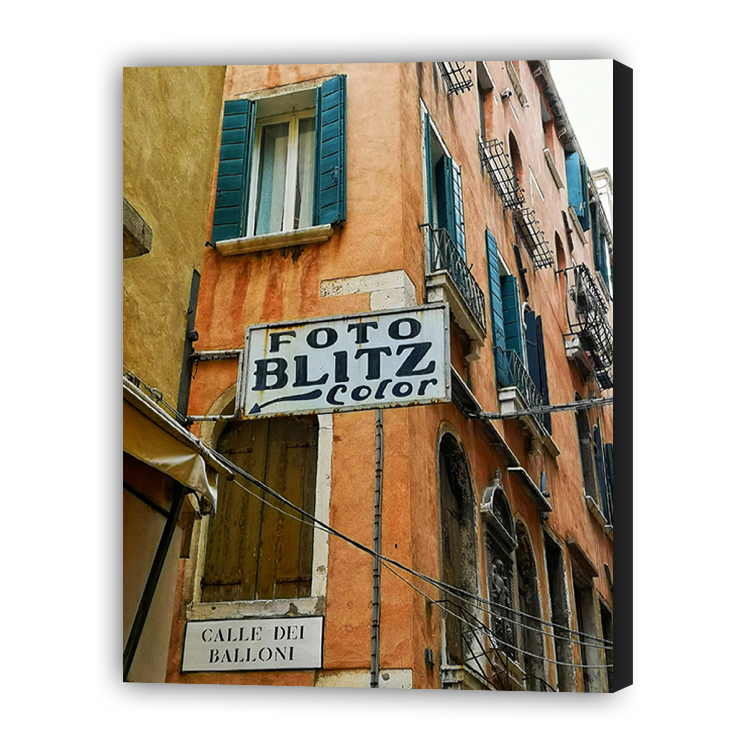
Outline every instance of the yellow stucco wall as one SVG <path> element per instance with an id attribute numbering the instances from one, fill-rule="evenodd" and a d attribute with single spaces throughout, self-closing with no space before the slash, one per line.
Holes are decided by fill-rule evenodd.
<path id="1" fill-rule="evenodd" d="M 176 405 L 184 341 L 186 316 L 193 270 L 201 268 L 206 238 L 212 176 L 220 129 L 222 94 L 226 66 L 196 67 L 125 68 L 123 72 L 123 195 L 154 232 L 150 253 L 123 261 L 123 364 L 150 385 L 159 388 L 172 405 Z"/>

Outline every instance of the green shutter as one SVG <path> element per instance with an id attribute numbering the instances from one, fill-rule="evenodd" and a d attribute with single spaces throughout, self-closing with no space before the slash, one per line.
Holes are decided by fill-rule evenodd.
<path id="1" fill-rule="evenodd" d="M 606 515 L 608 488 L 604 463 L 604 451 L 601 436 L 599 421 L 597 419 L 597 424 L 594 428 L 594 452 L 596 473 L 599 487 L 600 506 L 602 510 Z"/>
<path id="2" fill-rule="evenodd" d="M 464 219 L 461 174 L 460 168 L 447 156 L 443 155 L 437 163 L 435 179 L 438 226 L 446 229 L 453 242 L 462 258 L 466 259 Z"/>
<path id="3" fill-rule="evenodd" d="M 495 365 L 496 381 L 502 386 L 508 385 L 509 378 L 507 357 L 504 352 L 506 345 L 501 288 L 500 283 L 500 270 L 496 240 L 490 232 L 486 230 L 487 265 L 488 269 L 490 307 L 491 311 L 492 337 Z"/>
<path id="4" fill-rule="evenodd" d="M 212 241 L 245 237 L 249 197 L 250 169 L 252 147 L 255 127 L 255 103 L 248 100 L 235 100 L 225 102 L 223 119 L 213 226 Z"/>
<path id="5" fill-rule="evenodd" d="M 451 159 L 454 216 L 455 228 L 455 243 L 461 257 L 466 261 L 465 233 L 461 170 Z"/>
<path id="6" fill-rule="evenodd" d="M 346 76 L 338 76 L 322 84 L 317 93 L 317 103 L 316 118 L 317 125 L 316 178 L 314 214 L 316 224 L 343 223 L 346 218 Z"/>
<path id="7" fill-rule="evenodd" d="M 527 366 L 527 370 L 538 392 L 541 396 L 542 390 L 540 377 L 539 358 L 537 338 L 537 329 L 536 324 L 537 318 L 533 310 L 526 308 L 524 312 L 524 320 L 526 351 L 527 355 L 526 360 Z"/>
<path id="8" fill-rule="evenodd" d="M 541 316 L 537 316 L 536 321 L 537 343 L 539 362 L 541 393 L 545 406 L 550 404 L 547 373 L 542 320 Z M 551 421 L 551 414 L 546 412 L 543 416 L 543 422 L 548 432 L 552 434 Z"/>
<path id="9" fill-rule="evenodd" d="M 584 231 L 588 230 L 589 226 L 588 181 L 588 172 L 578 153 L 574 151 L 565 154 L 567 188 L 569 204 L 574 210 Z"/>
<path id="10" fill-rule="evenodd" d="M 513 276 L 503 276 L 501 280 L 501 292 L 503 308 L 503 318 L 505 326 L 505 332 L 507 349 L 516 351 L 523 362 L 524 356 L 524 345 L 520 321 L 520 310 L 518 288 L 516 280 Z"/>
<path id="11" fill-rule="evenodd" d="M 604 447 L 605 461 L 606 476 L 608 483 L 608 511 L 607 516 L 610 524 L 613 524 L 613 497 L 614 493 L 613 476 L 613 443 L 606 443 Z"/>
<path id="12" fill-rule="evenodd" d="M 454 243 L 456 243 L 453 180 L 451 160 L 443 154 L 438 161 L 436 165 L 435 183 L 438 227 L 446 229 Z"/>
<path id="13" fill-rule="evenodd" d="M 431 133 L 430 118 L 429 114 L 425 112 L 424 123 L 424 142 L 425 156 L 426 178 L 426 191 L 428 207 L 428 222 L 431 226 L 435 226 L 435 218 L 433 214 L 432 194 L 433 190 L 433 181 L 434 177 L 432 173 L 431 150 Z"/>

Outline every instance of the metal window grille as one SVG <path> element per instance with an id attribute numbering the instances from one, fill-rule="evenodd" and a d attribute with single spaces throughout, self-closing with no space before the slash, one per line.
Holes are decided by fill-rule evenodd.
<path id="1" fill-rule="evenodd" d="M 479 149 L 482 166 L 487 172 L 495 189 L 500 196 L 505 209 L 520 209 L 523 205 L 525 199 L 523 190 L 519 185 L 515 171 L 509 157 L 505 152 L 502 141 L 495 139 L 484 142 L 480 141 Z"/>
<path id="2" fill-rule="evenodd" d="M 422 226 L 428 232 L 429 262 L 429 273 L 434 273 L 440 271 L 446 271 L 451 278 L 470 312 L 483 331 L 486 332 L 485 301 L 483 292 L 463 259 L 446 229 L 442 228 L 437 229 L 427 225 Z"/>
<path id="3" fill-rule="evenodd" d="M 449 95 L 456 93 L 462 93 L 472 88 L 471 71 L 466 68 L 465 62 L 438 62 L 437 64 L 440 72 L 447 85 Z"/>
<path id="4" fill-rule="evenodd" d="M 607 305 L 603 296 L 598 289 L 590 270 L 584 263 L 564 270 L 569 297 L 572 303 L 567 306 L 567 314 L 570 333 L 578 335 L 584 348 L 591 357 L 594 366 L 596 379 L 602 389 L 613 388 L 613 331 L 607 316 Z"/>
<path id="5" fill-rule="evenodd" d="M 553 266 L 553 257 L 550 247 L 538 222 L 535 217 L 535 211 L 528 207 L 515 210 L 514 215 L 518 229 L 531 258 L 535 270 Z"/>

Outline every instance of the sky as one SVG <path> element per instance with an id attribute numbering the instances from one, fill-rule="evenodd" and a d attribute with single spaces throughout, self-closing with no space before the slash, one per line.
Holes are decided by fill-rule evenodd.
<path id="1" fill-rule="evenodd" d="M 613 176 L 613 73 L 612 60 L 549 60 L 551 71 L 582 150 L 586 162 L 590 170 L 608 168 Z"/>

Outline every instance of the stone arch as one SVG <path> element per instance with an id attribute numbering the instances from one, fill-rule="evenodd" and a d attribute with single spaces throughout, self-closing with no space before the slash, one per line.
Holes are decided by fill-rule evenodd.
<path id="1" fill-rule="evenodd" d="M 437 450 L 437 470 L 440 522 L 441 578 L 448 585 L 473 594 L 478 593 L 475 497 L 468 459 L 460 441 L 451 427 L 444 423 L 439 431 Z M 473 655 L 470 627 L 465 621 L 471 621 L 475 616 L 475 604 L 459 596 L 444 594 L 444 657 L 448 664 L 465 664 Z"/>
<path id="2" fill-rule="evenodd" d="M 518 609 L 529 617 L 519 616 L 519 645 L 521 650 L 528 653 L 522 654 L 526 677 L 526 686 L 528 691 L 544 691 L 547 686 L 544 643 L 543 635 L 539 632 L 541 626 L 537 619 L 542 616 L 538 570 L 533 547 L 527 528 L 521 520 L 517 520 L 515 525 L 518 544 L 516 556 L 518 598 Z"/>

